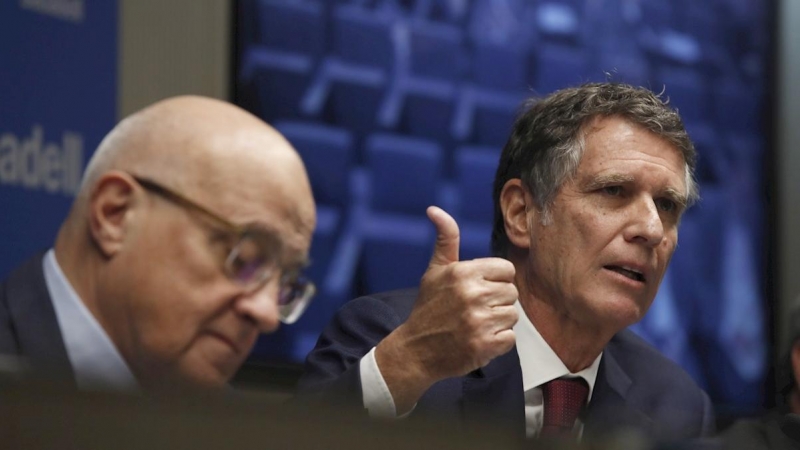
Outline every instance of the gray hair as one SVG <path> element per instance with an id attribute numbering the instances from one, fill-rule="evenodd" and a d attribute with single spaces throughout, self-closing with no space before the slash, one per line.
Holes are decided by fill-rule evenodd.
<path id="1" fill-rule="evenodd" d="M 549 208 L 563 183 L 575 175 L 584 151 L 584 142 L 588 124 L 596 118 L 615 116 L 621 117 L 648 130 L 668 142 L 680 151 L 685 161 L 685 176 L 688 206 L 698 199 L 698 189 L 694 177 L 696 154 L 694 147 L 677 112 L 666 104 L 660 95 L 646 89 L 617 83 L 590 83 L 577 87 L 564 89 L 553 93 L 541 100 L 531 99 L 525 103 L 513 126 L 512 132 L 502 152 L 495 178 L 493 191 L 494 209 L 494 220 L 491 241 L 493 255 L 505 257 L 509 245 L 500 204 L 500 194 L 507 181 L 519 177 L 533 197 L 545 223 L 549 220 Z"/>

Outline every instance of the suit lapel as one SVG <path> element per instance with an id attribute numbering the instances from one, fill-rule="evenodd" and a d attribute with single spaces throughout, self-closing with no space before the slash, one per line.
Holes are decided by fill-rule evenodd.
<path id="1" fill-rule="evenodd" d="M 24 357 L 37 370 L 55 371 L 72 378 L 71 367 L 50 296 L 46 284 L 42 267 L 43 259 L 41 254 L 28 261 L 11 275 L 7 281 L 6 299 L 10 318 L 15 330 L 20 356 Z"/>
<path id="2" fill-rule="evenodd" d="M 515 346 L 511 351 L 496 358 L 485 367 L 472 372 L 463 378 L 463 414 L 466 423 L 492 423 L 505 428 L 510 428 L 520 435 L 524 436 L 525 425 L 523 388 L 521 368 L 517 351 Z"/>
<path id="3" fill-rule="evenodd" d="M 478 423 L 493 422 L 504 427 L 513 429 L 517 436 L 525 437 L 525 412 L 522 376 L 517 350 L 515 348 L 507 353 L 497 358 L 484 368 L 474 371 L 463 378 L 463 415 L 467 423 Z M 630 392 L 633 387 L 633 382 L 615 356 L 615 347 L 612 341 L 604 351 L 590 404 L 586 412 L 584 436 L 598 436 L 624 428 L 633 428 L 648 434 L 656 433 L 655 422 L 631 402 Z"/>
<path id="4" fill-rule="evenodd" d="M 634 428 L 650 434 L 654 431 L 654 424 L 651 418 L 633 406 L 629 400 L 629 391 L 634 383 L 615 358 L 613 345 L 610 344 L 604 352 L 601 362 L 591 400 L 586 416 L 584 433 L 589 436 L 600 435 L 623 428 Z"/>

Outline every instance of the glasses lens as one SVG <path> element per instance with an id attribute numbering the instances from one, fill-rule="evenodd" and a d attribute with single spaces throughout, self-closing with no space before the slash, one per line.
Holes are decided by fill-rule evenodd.
<path id="1" fill-rule="evenodd" d="M 280 320 L 286 324 L 291 324 L 298 320 L 308 305 L 316 290 L 315 285 L 303 277 L 297 277 L 283 282 L 282 281 L 278 299 Z"/>
<path id="2" fill-rule="evenodd" d="M 290 304 L 295 301 L 295 299 L 299 297 L 299 293 L 305 283 L 305 279 L 299 276 L 288 276 L 284 275 L 281 280 L 281 284 L 278 299 L 279 306 L 285 306 Z"/>
<path id="3" fill-rule="evenodd" d="M 270 254 L 260 245 L 258 240 L 254 239 L 245 233 L 231 251 L 226 261 L 226 267 L 231 277 L 237 282 L 244 285 L 260 282 L 270 276 L 275 265 L 273 260 L 267 256 Z"/>

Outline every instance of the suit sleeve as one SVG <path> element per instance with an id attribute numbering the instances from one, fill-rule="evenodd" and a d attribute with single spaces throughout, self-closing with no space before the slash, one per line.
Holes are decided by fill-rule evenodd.
<path id="1" fill-rule="evenodd" d="M 304 372 L 298 383 L 298 396 L 302 399 L 317 399 L 329 403 L 339 405 L 344 404 L 354 407 L 363 408 L 359 362 L 365 355 L 402 322 L 396 311 L 383 301 L 372 297 L 362 297 L 348 303 L 338 311 L 334 318 L 321 335 L 314 349 L 309 353 L 304 366 Z"/>

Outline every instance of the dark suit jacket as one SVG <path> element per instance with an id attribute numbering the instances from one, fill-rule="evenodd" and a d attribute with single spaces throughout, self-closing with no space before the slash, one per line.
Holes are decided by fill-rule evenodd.
<path id="1" fill-rule="evenodd" d="M 682 369 L 628 330 L 618 333 L 609 343 L 602 358 L 591 401 L 584 418 L 584 436 L 600 435 L 628 428 L 639 430 L 656 439 L 677 440 L 709 435 L 714 429 L 713 409 L 707 396 Z M 300 398 L 322 398 L 326 401 L 362 407 L 359 362 L 364 355 L 408 317 L 417 295 L 415 289 L 390 292 L 356 299 L 346 304 L 323 333 L 306 361 L 304 374 L 299 383 Z M 484 367 L 465 376 L 443 380 L 433 385 L 419 401 L 412 417 L 434 413 L 469 422 L 476 420 L 483 422 L 489 419 L 514 429 L 520 436 L 524 435 L 525 424 L 522 376 L 517 350 L 513 349 Z"/>
<path id="2" fill-rule="evenodd" d="M 74 380 L 71 367 L 50 296 L 46 286 L 42 264 L 44 255 L 40 254 L 27 261 L 12 272 L 7 279 L 0 284 L 0 354 L 20 357 L 32 369 L 52 377 L 54 375 L 70 380 Z"/>

